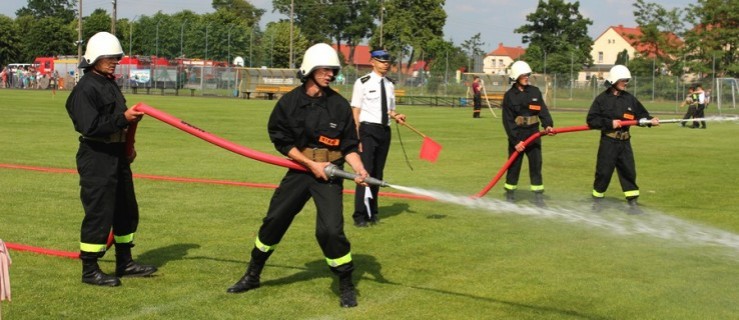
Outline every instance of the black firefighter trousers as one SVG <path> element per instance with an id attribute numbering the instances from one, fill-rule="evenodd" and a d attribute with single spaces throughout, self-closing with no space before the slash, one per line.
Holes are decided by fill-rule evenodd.
<path id="1" fill-rule="evenodd" d="M 324 255 L 328 259 L 336 259 L 344 257 L 350 253 L 350 244 L 344 232 L 343 205 L 343 183 L 341 179 L 326 181 L 315 178 L 312 173 L 290 169 L 282 180 L 272 196 L 267 214 L 259 230 L 258 237 L 259 241 L 271 247 L 278 244 L 287 231 L 295 216 L 300 212 L 312 196 L 317 210 L 315 235 Z"/>
<path id="2" fill-rule="evenodd" d="M 135 195 L 131 169 L 125 153 L 125 143 L 107 143 L 81 140 L 76 157 L 77 167 L 80 178 L 80 195 L 85 214 L 81 228 L 81 249 L 88 248 L 88 250 L 80 250 L 101 257 L 104 253 L 107 240 L 112 227 L 115 236 L 126 236 L 133 235 L 137 229 L 139 221 L 139 211 Z"/>
<path id="3" fill-rule="evenodd" d="M 604 136 L 601 136 L 597 157 L 595 176 L 593 187 L 594 191 L 601 194 L 606 192 L 615 169 L 617 172 L 622 189 L 628 199 L 638 197 L 638 187 L 636 183 L 636 169 L 633 151 L 629 140 L 619 140 Z"/>

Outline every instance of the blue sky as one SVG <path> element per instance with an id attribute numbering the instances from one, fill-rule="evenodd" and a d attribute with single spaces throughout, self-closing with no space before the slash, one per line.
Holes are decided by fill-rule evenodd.
<path id="1" fill-rule="evenodd" d="M 520 34 L 515 34 L 513 30 L 526 23 L 526 15 L 535 11 L 538 1 L 534 0 L 447 0 L 444 6 L 448 15 L 444 31 L 446 40 L 452 39 L 456 45 L 480 32 L 484 44 L 483 51 L 489 52 L 495 49 L 501 41 L 505 46 L 523 46 Z M 588 34 L 595 39 L 609 26 L 621 24 L 628 27 L 636 26 L 633 16 L 633 1 L 613 0 L 582 0 L 580 4 L 580 13 L 593 21 Z M 159 11 L 166 13 L 174 13 L 186 9 L 200 13 L 213 12 L 210 0 L 118 0 L 118 18 L 132 18 L 137 15 L 152 15 Z M 272 0 L 250 0 L 252 4 L 267 11 L 261 20 L 262 24 L 288 17 L 272 11 Z M 0 13 L 11 17 L 15 17 L 15 11 L 27 4 L 26 0 L 1 0 Z M 112 9 L 111 0 L 83 0 L 83 14 L 87 15 L 97 8 L 102 8 L 110 12 Z M 649 2 L 656 3 L 668 9 L 675 8 L 685 8 L 695 0 L 658 0 Z"/>

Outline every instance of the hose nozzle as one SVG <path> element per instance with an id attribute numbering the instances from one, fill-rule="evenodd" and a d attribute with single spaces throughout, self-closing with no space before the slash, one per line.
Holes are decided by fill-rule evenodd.
<path id="1" fill-rule="evenodd" d="M 327 176 L 332 179 L 337 178 L 341 178 L 350 180 L 354 180 L 358 175 L 356 174 L 347 172 L 342 170 L 337 166 L 333 164 L 329 164 L 324 170 Z M 385 181 L 370 177 L 368 177 L 363 180 L 368 184 L 376 186 L 386 187 L 390 185 Z"/>

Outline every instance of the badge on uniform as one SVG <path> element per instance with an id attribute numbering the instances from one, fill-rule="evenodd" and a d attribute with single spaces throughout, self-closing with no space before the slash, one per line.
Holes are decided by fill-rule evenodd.
<path id="1" fill-rule="evenodd" d="M 325 144 L 323 145 L 332 146 L 338 146 L 340 142 L 340 139 L 334 139 L 324 136 L 320 136 L 319 138 L 319 142 Z"/>
<path id="2" fill-rule="evenodd" d="M 625 113 L 623 116 L 623 118 L 629 120 L 633 120 L 635 118 L 633 114 Z"/>

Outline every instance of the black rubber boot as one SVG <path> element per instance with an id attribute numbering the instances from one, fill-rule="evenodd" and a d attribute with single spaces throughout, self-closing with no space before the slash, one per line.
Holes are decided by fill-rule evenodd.
<path id="1" fill-rule="evenodd" d="M 263 252 L 256 247 L 252 249 L 251 260 L 244 275 L 233 285 L 227 289 L 227 293 L 240 293 L 255 289 L 260 287 L 260 276 L 266 262 L 269 257 L 274 251 Z"/>
<path id="2" fill-rule="evenodd" d="M 513 203 L 515 200 L 515 190 L 513 190 L 505 189 L 505 200 L 508 202 Z"/>
<path id="3" fill-rule="evenodd" d="M 97 262 L 97 257 L 84 257 L 85 253 L 82 253 L 81 256 L 83 268 L 82 273 L 82 277 L 81 279 L 83 283 L 100 286 L 107 286 L 112 287 L 121 285 L 120 279 L 114 276 L 109 275 L 101 271 Z"/>
<path id="4" fill-rule="evenodd" d="M 356 298 L 356 293 L 354 285 L 352 282 L 351 272 L 349 275 L 344 277 L 340 276 L 339 279 L 340 303 L 340 306 L 346 308 L 356 307 L 358 304 Z"/>
<path id="5" fill-rule="evenodd" d="M 133 261 L 131 251 L 132 244 L 115 244 L 116 252 L 116 277 L 146 277 L 151 275 L 157 271 L 157 267 L 150 265 L 142 265 Z"/>
<path id="6" fill-rule="evenodd" d="M 250 290 L 255 289 L 260 287 L 260 276 L 264 266 L 264 264 L 259 264 L 251 261 L 244 275 L 233 285 L 227 289 L 227 293 L 238 293 L 245 292 Z"/>
<path id="7" fill-rule="evenodd" d="M 596 212 L 600 212 L 603 211 L 604 207 L 603 200 L 604 202 L 604 198 L 600 197 L 593 197 L 592 210 L 592 211 Z"/>
<path id="8" fill-rule="evenodd" d="M 352 275 L 354 268 L 353 261 L 338 267 L 331 267 L 332 272 L 338 275 L 339 281 L 339 288 L 340 306 L 344 308 L 348 308 L 355 307 L 358 305 L 356 297 L 356 290 L 352 281 Z"/>
<path id="9" fill-rule="evenodd" d="M 546 207 L 544 200 L 543 192 L 534 192 L 534 196 L 533 201 L 534 205 L 541 208 Z"/>
<path id="10" fill-rule="evenodd" d="M 628 214 L 631 215 L 639 215 L 644 213 L 640 207 L 639 206 L 637 200 L 637 198 L 631 198 L 627 200 L 628 204 Z"/>

